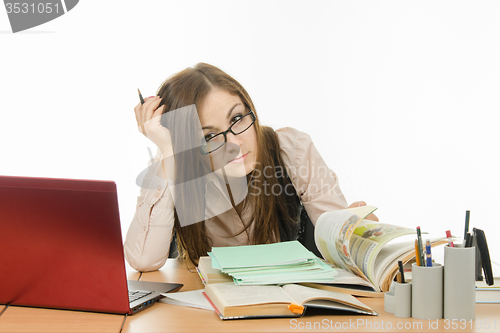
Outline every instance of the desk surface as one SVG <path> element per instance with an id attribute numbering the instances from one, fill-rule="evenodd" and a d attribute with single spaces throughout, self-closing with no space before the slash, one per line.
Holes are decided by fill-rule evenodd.
<path id="1" fill-rule="evenodd" d="M 398 332 L 402 331 L 437 332 L 500 332 L 500 304 L 476 304 L 476 321 L 464 323 L 447 321 L 443 319 L 430 322 L 438 329 L 429 328 L 429 321 L 410 318 L 397 318 L 383 310 L 383 298 L 374 299 L 362 298 L 363 302 L 378 312 L 381 316 L 343 315 L 332 315 L 328 310 L 309 309 L 306 316 L 299 318 L 260 319 L 223 321 L 212 311 L 158 303 L 148 309 L 128 317 L 117 315 L 20 307 L 9 307 L 2 313 L 4 306 L 0 306 L 0 332 L 121 332 L 145 332 L 267 332 L 327 331 L 346 332 Z M 128 278 L 146 281 L 171 282 L 185 284 L 181 291 L 202 289 L 203 285 L 193 267 L 189 270 L 183 261 L 169 259 L 164 267 L 159 271 L 141 274 L 129 271 Z"/>

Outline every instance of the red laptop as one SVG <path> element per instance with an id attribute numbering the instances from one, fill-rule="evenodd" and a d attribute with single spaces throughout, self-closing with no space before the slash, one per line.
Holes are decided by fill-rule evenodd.
<path id="1" fill-rule="evenodd" d="M 0 176 L 0 304 L 90 311 L 123 314 L 131 314 L 150 306 L 161 297 L 160 293 L 178 290 L 183 285 L 171 283 L 165 284 L 133 281 L 129 284 L 140 291 L 129 291 L 126 275 L 117 197 L 116 184 L 110 181 L 101 181 Z"/>

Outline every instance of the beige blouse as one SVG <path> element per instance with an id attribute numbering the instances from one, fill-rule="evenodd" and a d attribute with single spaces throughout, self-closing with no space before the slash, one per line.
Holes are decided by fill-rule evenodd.
<path id="1" fill-rule="evenodd" d="M 338 180 L 336 174 L 328 168 L 313 143 L 309 135 L 292 128 L 283 128 L 276 131 L 279 139 L 282 157 L 290 179 L 313 224 L 315 224 L 321 214 L 328 211 L 347 208 L 347 203 L 339 187 Z M 124 247 L 126 259 L 131 266 L 139 271 L 152 271 L 161 268 L 167 259 L 174 225 L 174 203 L 171 193 L 168 189 L 168 184 L 164 182 L 157 185 L 154 189 L 142 188 L 137 201 L 136 212 L 128 231 Z M 251 220 L 252 213 L 251 208 L 243 211 L 240 218 L 235 209 L 231 208 L 223 213 L 206 220 L 206 231 L 212 242 L 212 246 L 224 246 L 247 245 L 249 237 L 252 232 L 252 225 L 247 231 L 236 236 L 232 236 L 242 230 L 244 224 Z"/>

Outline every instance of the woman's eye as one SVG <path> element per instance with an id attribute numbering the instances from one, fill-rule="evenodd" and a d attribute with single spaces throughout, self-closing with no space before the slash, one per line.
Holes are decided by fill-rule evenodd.
<path id="1" fill-rule="evenodd" d="M 209 134 L 205 135 L 205 141 L 207 141 L 211 139 L 214 135 L 214 133 L 207 133 Z"/>
<path id="2" fill-rule="evenodd" d="M 232 123 L 236 123 L 238 121 L 242 118 L 242 115 L 240 114 L 235 115 L 232 119 Z"/>

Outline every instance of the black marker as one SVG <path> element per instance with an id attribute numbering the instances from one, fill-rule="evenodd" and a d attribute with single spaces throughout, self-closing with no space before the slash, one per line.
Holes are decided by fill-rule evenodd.
<path id="1" fill-rule="evenodd" d="M 465 228 L 464 233 L 464 241 L 462 247 L 465 247 L 466 240 L 467 234 L 469 230 L 470 210 L 466 210 Z"/>
<path id="2" fill-rule="evenodd" d="M 400 275 L 401 277 L 401 283 L 407 283 L 405 282 L 404 273 L 403 265 L 402 261 L 398 261 Z"/>

